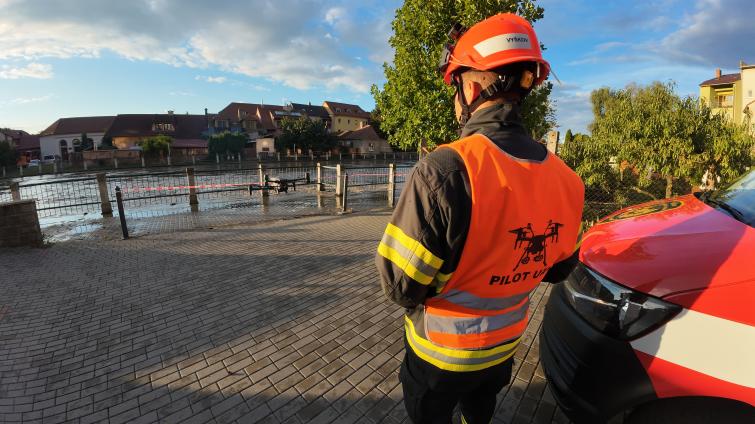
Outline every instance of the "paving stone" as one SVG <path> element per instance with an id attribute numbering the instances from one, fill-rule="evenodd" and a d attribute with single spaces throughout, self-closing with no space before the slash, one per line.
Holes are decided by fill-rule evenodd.
<path id="1" fill-rule="evenodd" d="M 24 286 L 0 280 L 0 421 L 82 422 L 196 422 L 209 423 L 280 422 L 298 424 L 314 422 L 407 422 L 397 375 L 403 353 L 402 309 L 383 299 L 372 262 L 375 248 L 389 216 L 385 211 L 345 215 L 312 217 L 230 227 L 218 222 L 199 228 L 193 227 L 210 213 L 193 222 L 177 223 L 178 218 L 135 223 L 136 237 L 127 241 L 100 235 L 53 244 L 49 249 L 0 252 L 0 275 L 26 275 Z M 517 356 L 515 379 L 500 395 L 495 421 L 568 422 L 549 391 L 539 360 L 537 335 L 542 323 L 542 311 L 551 290 L 544 283 L 533 293 L 531 318 Z"/>

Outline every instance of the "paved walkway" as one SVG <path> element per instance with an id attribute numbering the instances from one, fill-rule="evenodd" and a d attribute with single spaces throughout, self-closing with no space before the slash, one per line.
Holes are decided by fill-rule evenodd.
<path id="1" fill-rule="evenodd" d="M 145 236 L 130 240 L 72 240 L 45 249 L 0 251 L 0 422 L 60 422 L 315 423 L 407 423 L 397 373 L 402 353 L 401 309 L 383 299 L 373 264 L 373 252 L 389 216 L 384 212 L 340 216 L 322 216 L 254 225 L 206 229 Z M 535 311 L 516 357 L 515 379 L 501 395 L 495 423 L 567 422 L 555 406 L 538 361 L 537 333 L 549 290 L 544 284 L 531 297 Z"/>

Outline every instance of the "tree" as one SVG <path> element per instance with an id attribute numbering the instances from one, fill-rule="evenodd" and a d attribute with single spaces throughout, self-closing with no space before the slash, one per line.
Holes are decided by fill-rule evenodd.
<path id="1" fill-rule="evenodd" d="M 7 141 L 0 141 L 0 166 L 6 166 L 11 167 L 16 165 L 18 156 L 15 148 L 13 144 Z"/>
<path id="2" fill-rule="evenodd" d="M 222 133 L 211 136 L 208 141 L 208 152 L 210 157 L 241 154 L 243 151 L 247 141 L 247 136 L 240 133 L 232 133 L 228 131 L 224 131 Z"/>
<path id="3" fill-rule="evenodd" d="M 106 136 L 104 136 L 101 141 L 101 145 L 97 148 L 100 150 L 112 150 L 116 148 L 113 146 L 113 142 L 112 137 Z"/>
<path id="4" fill-rule="evenodd" d="M 731 179 L 744 172 L 751 163 L 749 153 L 754 141 L 744 126 L 731 123 L 702 105 L 697 98 L 689 96 L 682 98 L 674 93 L 674 84 L 656 82 L 646 86 L 630 85 L 623 89 L 617 90 L 606 88 L 595 90 L 591 96 L 595 121 L 591 125 L 592 141 L 585 149 L 584 160 L 600 162 L 589 165 L 579 164 L 577 170 L 605 171 L 605 164 L 612 163 L 621 171 L 626 163 L 638 178 L 639 187 L 648 187 L 657 175 L 665 181 L 664 195 L 669 198 L 673 193 L 675 179 L 684 182 L 687 188 L 695 184 L 707 169 L 726 179 Z M 596 177 L 588 172 L 589 177 Z"/>
<path id="5" fill-rule="evenodd" d="M 386 133 L 391 144 L 404 149 L 416 149 L 422 140 L 432 146 L 452 141 L 458 137 L 457 131 L 458 127 L 453 108 L 453 88 L 445 85 L 437 71 L 438 60 L 444 45 L 448 42 L 447 34 L 453 23 L 458 22 L 468 27 L 492 15 L 503 12 L 514 12 L 533 22 L 543 17 L 543 8 L 535 5 L 534 0 L 440 0 L 429 2 L 422 0 L 405 0 L 403 6 L 397 10 L 392 26 L 394 32 L 389 41 L 395 52 L 393 64 L 383 64 L 386 82 L 382 89 L 373 84 L 371 91 L 382 118 L 381 129 Z M 551 84 L 546 84 L 532 92 L 523 105 L 523 120 L 536 138 L 540 138 L 552 126 L 553 110 L 548 100 L 551 89 Z"/>
<path id="6" fill-rule="evenodd" d="M 157 135 L 140 140 L 137 144 L 141 147 L 145 156 L 150 157 L 161 157 L 170 153 L 170 147 L 173 141 L 171 137 L 163 135 Z"/>
<path id="7" fill-rule="evenodd" d="M 371 113 L 368 122 L 373 128 L 378 135 L 382 138 L 388 140 L 388 134 L 384 131 L 382 127 L 382 123 L 383 119 L 379 108 L 375 107 Z"/>
<path id="8" fill-rule="evenodd" d="M 568 129 L 565 135 L 563 144 L 565 145 L 570 142 L 573 141 L 574 137 L 572 132 L 571 129 Z"/>
<path id="9" fill-rule="evenodd" d="M 81 151 L 84 151 L 93 150 L 94 146 L 93 141 L 93 139 L 89 138 L 85 132 L 81 134 L 81 142 L 80 147 Z"/>
<path id="10" fill-rule="evenodd" d="M 281 135 L 276 139 L 277 149 L 282 150 L 295 147 L 304 151 L 327 151 L 331 149 L 336 145 L 336 141 L 328 132 L 324 121 L 320 120 L 313 120 L 305 118 L 294 118 L 286 117 L 281 122 Z"/>

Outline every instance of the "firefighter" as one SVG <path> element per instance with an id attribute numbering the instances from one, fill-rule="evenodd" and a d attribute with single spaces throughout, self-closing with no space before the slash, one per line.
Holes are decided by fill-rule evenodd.
<path id="1" fill-rule="evenodd" d="M 545 81 L 551 68 L 541 55 L 539 43 L 531 24 L 515 14 L 500 14 L 482 21 L 467 30 L 455 25 L 450 34 L 455 43 L 446 48 L 440 66 L 445 82 L 456 87 L 455 112 L 462 127 L 460 140 L 435 149 L 418 163 L 408 180 L 378 248 L 376 262 L 385 296 L 405 308 L 405 356 L 399 373 L 407 412 L 414 423 L 449 423 L 458 403 L 463 423 L 489 423 L 494 415 L 497 394 L 510 380 L 514 355 L 521 342 L 528 320 L 529 296 L 541 281 L 560 281 L 576 259 L 575 248 L 581 220 L 584 187 L 579 177 L 543 145 L 533 140 L 522 123 L 519 105 L 532 88 Z"/>

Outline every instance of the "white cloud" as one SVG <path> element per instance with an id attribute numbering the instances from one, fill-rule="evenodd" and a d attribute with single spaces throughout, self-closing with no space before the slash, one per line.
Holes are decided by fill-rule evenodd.
<path id="1" fill-rule="evenodd" d="M 97 57 L 110 52 L 131 60 L 148 60 L 176 66 L 218 70 L 260 78 L 301 89 L 338 86 L 365 93 L 371 84 L 382 77 L 378 66 L 365 67 L 359 64 L 347 50 L 352 47 L 362 48 L 375 62 L 388 56 L 385 29 L 390 24 L 374 24 L 380 20 L 372 17 L 357 25 L 344 7 L 333 7 L 334 1 L 305 0 L 251 1 L 218 0 L 213 2 L 189 2 L 178 0 L 155 0 L 135 2 L 121 2 L 94 0 L 68 0 L 64 2 L 10 1 L 0 2 L 0 59 L 22 59 L 34 61 L 43 58 Z M 323 37 L 329 25 L 335 27 L 333 37 Z"/>
<path id="2" fill-rule="evenodd" d="M 182 91 L 173 91 L 168 93 L 171 96 L 192 97 L 196 96 L 196 94 L 190 92 Z"/>
<path id="3" fill-rule="evenodd" d="M 46 96 L 30 97 L 23 97 L 15 98 L 7 100 L 0 100 L 0 107 L 14 105 L 20 105 L 32 103 L 37 103 L 49 101 L 54 96 L 50 95 L 44 95 Z"/>
<path id="4" fill-rule="evenodd" d="M 336 25 L 340 21 L 344 19 L 346 15 L 346 10 L 342 7 L 334 7 L 327 10 L 325 14 L 325 22 L 331 25 Z"/>
<path id="5" fill-rule="evenodd" d="M 22 67 L 13 67 L 9 65 L 2 65 L 0 68 L 0 79 L 17 79 L 24 78 L 45 79 L 49 79 L 53 77 L 52 65 L 39 63 L 30 63 Z"/>
<path id="6" fill-rule="evenodd" d="M 734 67 L 741 59 L 755 61 L 755 28 L 752 19 L 755 14 L 755 3 L 751 0 L 698 0 L 694 13 L 686 17 L 678 30 L 665 37 L 657 51 L 661 54 L 666 55 L 673 60 L 691 64 Z"/>
<path id="7" fill-rule="evenodd" d="M 220 84 L 224 83 L 229 80 L 226 77 L 222 76 L 205 76 L 197 75 L 194 79 L 204 81 L 210 83 L 215 83 Z"/>

